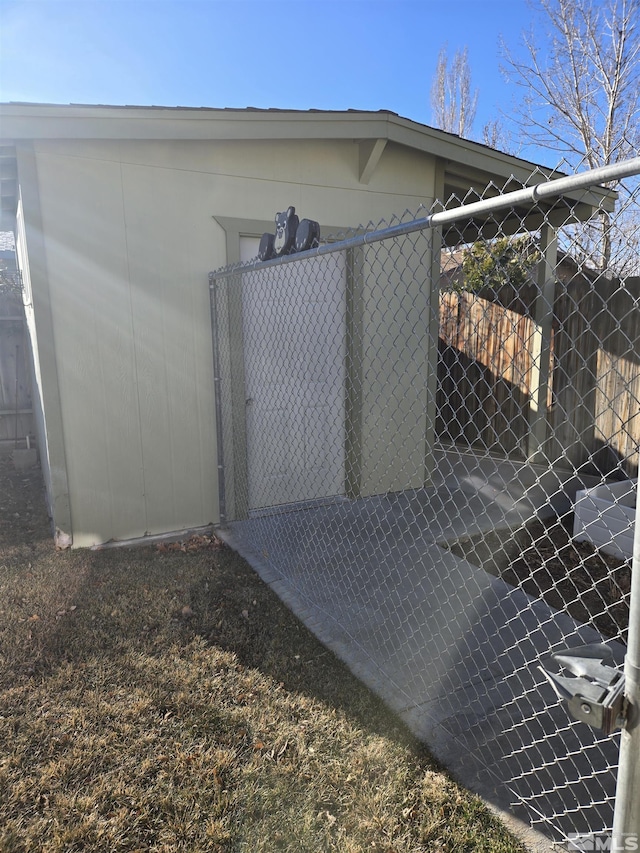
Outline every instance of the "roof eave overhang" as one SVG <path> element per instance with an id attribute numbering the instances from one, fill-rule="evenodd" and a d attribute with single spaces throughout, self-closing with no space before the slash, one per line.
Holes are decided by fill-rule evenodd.
<path id="1" fill-rule="evenodd" d="M 11 104 L 0 104 L 0 138 L 14 142 L 21 140 L 68 139 L 187 140 L 296 140 L 308 139 L 349 140 L 360 144 L 360 176 L 364 183 L 368 181 L 386 144 L 390 142 L 436 157 L 444 164 L 445 183 L 501 181 L 530 185 L 561 176 L 552 170 L 434 128 L 419 124 L 390 112 L 328 111 L 142 107 L 123 107 L 80 105 Z M 586 193 L 582 190 L 573 200 L 594 209 L 613 210 L 616 193 L 604 187 L 594 187 Z"/>

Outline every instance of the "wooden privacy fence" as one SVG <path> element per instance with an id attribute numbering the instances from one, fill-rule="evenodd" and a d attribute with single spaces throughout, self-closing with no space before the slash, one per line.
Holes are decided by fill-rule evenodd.
<path id="1" fill-rule="evenodd" d="M 19 295 L 11 292 L 0 292 L 0 448 L 24 447 L 25 437 L 32 433 L 32 424 L 28 340 L 25 327 L 22 301 Z"/>
<path id="2" fill-rule="evenodd" d="M 437 415 L 436 431 L 441 439 L 494 451 L 521 455 L 528 428 L 528 405 L 532 361 L 529 343 L 533 333 L 532 319 L 472 294 L 444 292 L 440 298 L 440 316 Z"/>
<path id="3" fill-rule="evenodd" d="M 545 455 L 559 467 L 575 468 L 590 473 L 634 476 L 638 473 L 640 437 L 640 279 L 631 279 L 621 282 L 580 272 L 566 259 L 559 265 L 554 303 Z M 508 287 L 493 293 L 475 294 L 463 291 L 441 291 L 436 432 L 440 440 L 525 459 L 531 420 L 530 402 L 535 389 L 534 351 L 536 328 L 533 309 L 537 293 L 531 283 L 517 293 Z"/>

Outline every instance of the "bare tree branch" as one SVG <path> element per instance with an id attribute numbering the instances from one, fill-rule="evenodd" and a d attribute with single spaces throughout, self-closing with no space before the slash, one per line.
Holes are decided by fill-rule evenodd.
<path id="1" fill-rule="evenodd" d="M 515 111 L 515 119 L 528 143 L 561 152 L 575 170 L 583 165 L 593 168 L 621 161 L 637 154 L 640 149 L 640 0 L 539 0 L 538 7 L 546 32 L 543 36 L 534 32 L 523 37 L 524 59 L 502 44 L 507 76 L 523 89 L 523 97 Z M 615 255 L 617 268 L 629 266 L 612 242 L 611 216 L 602 212 L 594 239 L 592 227 L 587 230 L 583 250 L 592 252 L 592 263 L 604 269 Z M 623 217 L 632 215 L 624 212 L 625 189 L 619 187 Z"/>
<path id="2" fill-rule="evenodd" d="M 482 130 L 482 142 L 486 145 L 494 149 L 509 153 L 515 154 L 509 132 L 508 131 L 499 117 L 486 122 Z"/>
<path id="3" fill-rule="evenodd" d="M 467 46 L 461 51 L 457 49 L 450 66 L 446 44 L 440 51 L 431 90 L 432 121 L 436 127 L 463 137 L 469 137 L 475 118 L 477 108 L 478 90 L 471 91 L 471 73 L 469 68 Z"/>

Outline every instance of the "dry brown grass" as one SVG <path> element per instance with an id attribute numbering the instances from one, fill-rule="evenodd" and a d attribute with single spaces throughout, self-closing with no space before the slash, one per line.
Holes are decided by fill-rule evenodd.
<path id="1" fill-rule="evenodd" d="M 212 540 L 201 539 L 184 548 L 56 552 L 49 536 L 38 471 L 19 475 L 6 460 L 0 459 L 0 848 L 3 853 L 154 851 L 248 851 L 415 853 L 419 851 L 518 851 L 523 849 L 477 799 L 456 785 L 373 695 L 303 627 L 237 555 Z"/>

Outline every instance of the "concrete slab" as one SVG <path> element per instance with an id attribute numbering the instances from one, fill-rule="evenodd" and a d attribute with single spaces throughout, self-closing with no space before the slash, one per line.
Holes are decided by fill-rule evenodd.
<path id="1" fill-rule="evenodd" d="M 540 658 L 557 648 L 603 641 L 598 633 L 450 553 L 442 544 L 477 532 L 517 526 L 533 518 L 565 512 L 584 481 L 541 468 L 453 452 L 441 454 L 432 485 L 426 489 L 356 501 L 341 499 L 322 505 L 290 508 L 235 523 L 219 533 L 239 551 L 308 627 L 408 724 L 463 783 L 499 808 L 532 823 L 551 840 L 573 832 L 601 831 L 611 825 L 618 738 L 604 738 L 584 724 L 572 723 L 537 667 Z M 541 850 L 539 835 L 530 843 Z"/>

